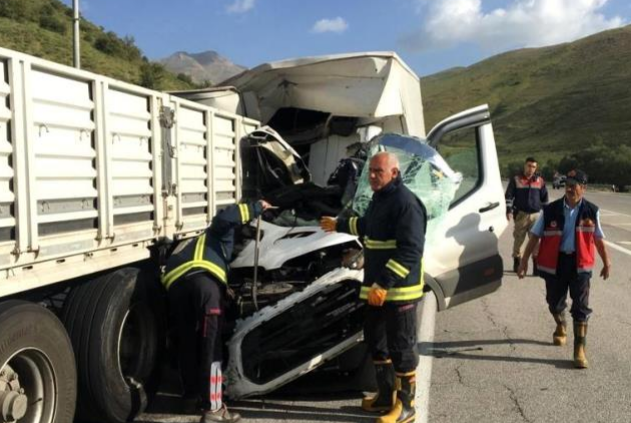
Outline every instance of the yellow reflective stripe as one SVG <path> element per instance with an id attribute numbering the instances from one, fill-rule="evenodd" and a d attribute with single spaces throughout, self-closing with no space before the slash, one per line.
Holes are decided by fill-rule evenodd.
<path id="1" fill-rule="evenodd" d="M 249 209 L 247 204 L 239 204 L 240 213 L 242 221 L 242 223 L 247 223 L 250 219 Z"/>
<path id="2" fill-rule="evenodd" d="M 198 268 L 202 268 L 209 271 L 212 274 L 218 278 L 224 283 L 227 283 L 227 277 L 225 271 L 220 267 L 209 261 L 203 260 L 201 261 L 197 261 L 193 262 L 193 267 Z"/>
<path id="3" fill-rule="evenodd" d="M 203 255 L 205 243 L 205 239 L 206 235 L 204 232 L 198 239 L 195 249 L 193 257 L 193 260 L 198 261 L 203 259 Z"/>
<path id="4" fill-rule="evenodd" d="M 405 278 L 410 272 L 409 270 L 393 259 L 391 259 L 386 263 L 386 267 L 396 274 L 402 278 Z"/>
<path id="5" fill-rule="evenodd" d="M 162 282 L 166 289 L 170 289 L 169 288 L 173 282 L 174 282 L 182 276 L 188 271 L 192 268 L 192 262 L 187 262 L 177 267 L 162 277 Z"/>
<path id="6" fill-rule="evenodd" d="M 172 284 L 190 270 L 194 268 L 200 268 L 208 271 L 224 283 L 227 283 L 227 279 L 226 272 L 220 267 L 210 261 L 202 260 L 194 260 L 183 264 L 174 269 L 162 277 L 162 282 L 167 291 Z"/>
<path id="7" fill-rule="evenodd" d="M 350 233 L 353 235 L 358 236 L 359 234 L 357 228 L 357 224 L 358 218 L 356 217 L 351 217 L 349 220 L 349 225 Z"/>
<path id="8" fill-rule="evenodd" d="M 387 296 L 385 301 L 404 301 L 417 299 L 423 297 L 423 283 L 418 285 L 398 288 L 389 288 Z M 367 299 L 368 292 L 372 288 L 368 287 L 362 286 L 360 293 L 360 299 Z"/>
<path id="9" fill-rule="evenodd" d="M 364 241 L 366 249 L 396 249 L 397 245 L 395 240 L 383 240 L 385 241 L 377 240 L 372 240 L 367 237 L 366 237 Z"/>

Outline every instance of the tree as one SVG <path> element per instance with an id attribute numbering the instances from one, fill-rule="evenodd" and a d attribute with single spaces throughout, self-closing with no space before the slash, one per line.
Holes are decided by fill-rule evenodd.
<path id="1" fill-rule="evenodd" d="M 166 74 L 164 67 L 158 63 L 148 62 L 144 62 L 141 66 L 141 74 L 139 84 L 144 87 L 152 89 L 160 89 L 161 84 Z"/>

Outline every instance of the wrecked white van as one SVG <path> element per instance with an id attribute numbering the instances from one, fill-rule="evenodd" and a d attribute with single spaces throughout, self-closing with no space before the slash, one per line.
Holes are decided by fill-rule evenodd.
<path id="1" fill-rule="evenodd" d="M 424 201 L 430 217 L 425 260 L 426 282 L 437 298 L 440 310 L 490 293 L 500 286 L 503 270 L 497 242 L 506 225 L 495 143 L 488 107 L 481 106 L 445 119 L 425 135 L 419 78 L 394 53 L 370 53 L 298 59 L 262 65 L 224 82 L 240 93 L 241 102 L 233 103 L 237 111 L 270 126 L 254 131 L 241 142 L 244 197 L 266 198 L 281 209 L 268 215 L 262 225 L 258 259 L 254 241 L 246 239 L 232 266 L 232 287 L 241 294 L 239 319 L 229 343 L 228 392 L 234 398 L 269 392 L 357 346 L 361 339 L 362 307 L 356 291 L 361 280 L 361 240 L 346 234 L 325 234 L 316 226 L 319 216 L 346 213 L 363 214 L 371 195 L 362 167 L 368 157 L 378 150 L 394 151 L 400 158 L 404 182 Z M 347 371 L 364 369 L 361 361 L 341 366 Z M 253 281 L 253 263 L 257 262 L 257 280 Z"/>

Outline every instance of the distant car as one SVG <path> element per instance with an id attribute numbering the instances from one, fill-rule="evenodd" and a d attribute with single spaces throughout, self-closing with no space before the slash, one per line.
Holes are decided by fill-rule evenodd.
<path id="1" fill-rule="evenodd" d="M 554 178 L 553 181 L 552 186 L 553 184 L 553 189 L 558 189 L 565 186 L 566 181 L 566 177 L 565 175 L 561 175 Z"/>

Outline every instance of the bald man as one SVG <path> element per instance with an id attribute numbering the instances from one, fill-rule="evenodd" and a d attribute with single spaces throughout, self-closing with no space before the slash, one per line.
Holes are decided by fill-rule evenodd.
<path id="1" fill-rule="evenodd" d="M 416 416 L 414 405 L 416 368 L 418 364 L 418 355 L 416 351 L 416 317 L 417 305 L 423 294 L 423 283 L 422 263 L 426 226 L 426 209 L 419 199 L 401 181 L 398 158 L 393 153 L 381 152 L 372 157 L 369 164 L 369 182 L 374 195 L 364 216 L 341 219 L 324 216 L 320 222 L 321 229 L 329 232 L 338 231 L 353 234 L 363 239 L 365 266 L 360 299 L 365 300 L 367 305 L 364 327 L 364 336 L 370 350 L 375 367 L 378 387 L 377 395 L 362 400 L 362 407 L 365 411 L 386 413 L 377 419 L 378 423 L 404 423 L 414 421 Z"/>

